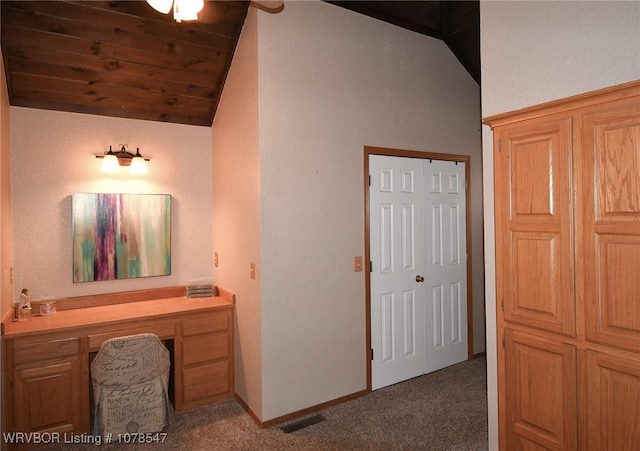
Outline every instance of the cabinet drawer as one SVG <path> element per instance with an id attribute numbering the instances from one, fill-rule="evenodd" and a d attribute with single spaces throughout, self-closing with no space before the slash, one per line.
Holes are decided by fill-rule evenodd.
<path id="1" fill-rule="evenodd" d="M 230 325 L 230 313 L 225 313 L 212 316 L 206 316 L 201 318 L 189 320 L 184 320 L 182 323 L 182 336 L 185 337 L 209 333 L 229 331 Z"/>
<path id="2" fill-rule="evenodd" d="M 214 336 L 206 336 L 190 339 L 183 341 L 183 365 L 187 366 L 214 360 L 225 359 L 229 357 L 229 339 L 228 335 L 216 335 Z"/>
<path id="3" fill-rule="evenodd" d="M 221 362 L 205 365 L 183 370 L 184 388 L 183 397 L 185 404 L 228 393 L 231 388 L 230 384 L 229 363 L 228 361 Z"/>
<path id="4" fill-rule="evenodd" d="M 24 364 L 34 362 L 39 362 L 58 359 L 70 356 L 78 356 L 80 352 L 80 340 L 78 337 L 16 345 L 12 347 L 14 365 L 17 367 Z"/>
<path id="5" fill-rule="evenodd" d="M 89 342 L 89 347 L 91 351 L 97 351 L 103 342 L 109 339 L 131 335 L 135 335 L 143 333 L 151 333 L 157 335 L 161 340 L 166 339 L 173 338 L 175 334 L 175 328 L 174 323 L 168 323 L 132 329 L 125 329 L 109 332 L 97 334 L 92 334 L 88 336 Z"/>

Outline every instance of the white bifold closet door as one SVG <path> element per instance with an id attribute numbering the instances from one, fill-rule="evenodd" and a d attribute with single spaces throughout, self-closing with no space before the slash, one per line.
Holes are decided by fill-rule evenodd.
<path id="1" fill-rule="evenodd" d="M 371 303 L 372 389 L 376 389 L 449 366 L 467 359 L 467 294 L 465 176 L 464 163 L 447 161 L 375 155 L 369 157 L 370 179 L 370 207 Z"/>

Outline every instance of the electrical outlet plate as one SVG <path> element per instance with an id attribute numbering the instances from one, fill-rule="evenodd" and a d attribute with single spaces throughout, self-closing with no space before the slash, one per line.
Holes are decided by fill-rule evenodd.
<path id="1" fill-rule="evenodd" d="M 362 262 L 362 258 L 361 256 L 358 256 L 354 257 L 354 272 L 359 272 L 363 270 Z"/>

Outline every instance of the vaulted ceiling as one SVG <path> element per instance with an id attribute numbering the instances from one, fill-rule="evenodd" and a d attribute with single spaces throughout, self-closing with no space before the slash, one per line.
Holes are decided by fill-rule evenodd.
<path id="1" fill-rule="evenodd" d="M 467 1 L 456 1 L 450 0 L 434 1 L 336 1 L 327 0 L 328 2 L 406 29 L 442 40 L 446 44 L 477 83 L 480 84 L 480 38 L 479 1 L 475 0 Z"/>
<path id="2" fill-rule="evenodd" d="M 206 1 L 198 21 L 176 23 L 171 16 L 158 13 L 144 1 L 11 1 L 1 0 L 1 44 L 11 105 L 138 119 L 207 126 L 212 124 L 225 80 L 250 2 L 246 1 Z M 328 1 L 333 4 L 407 29 L 443 40 L 475 80 L 480 82 L 479 33 L 479 1 Z"/>

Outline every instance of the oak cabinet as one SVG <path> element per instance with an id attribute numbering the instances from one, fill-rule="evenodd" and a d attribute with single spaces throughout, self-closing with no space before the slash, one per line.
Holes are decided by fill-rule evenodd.
<path id="1" fill-rule="evenodd" d="M 232 330 L 233 326 L 231 310 L 202 316 L 200 318 L 181 321 L 181 346 L 180 353 L 182 362 L 180 366 L 179 387 L 177 397 L 185 409 L 204 405 L 232 396 L 233 380 L 234 376 L 233 367 Z"/>
<path id="2" fill-rule="evenodd" d="M 67 434 L 90 433 L 90 385 L 89 362 L 91 354 L 97 352 L 104 341 L 110 338 L 146 332 L 157 334 L 162 340 L 173 340 L 173 359 L 172 363 L 174 407 L 179 411 L 233 397 L 234 384 L 233 319 L 235 297 L 231 294 L 227 297 L 188 299 L 184 297 L 156 299 L 152 300 L 65 310 L 48 317 L 35 316 L 28 321 L 17 323 L 10 320 L 2 322 L 3 341 L 4 395 L 5 420 L 8 431 L 25 434 L 33 432 L 63 438 Z M 8 443 L 8 448 L 35 447 L 35 443 L 22 444 Z"/>
<path id="3" fill-rule="evenodd" d="M 571 225 L 571 188 L 570 167 L 572 158 L 571 145 L 571 119 L 562 117 L 553 120 L 543 117 L 495 131 L 500 146 L 496 156 L 496 230 L 500 230 L 500 261 L 509 268 L 502 273 L 502 290 L 501 303 L 506 321 L 530 326 L 574 337 L 576 331 L 574 287 L 572 282 L 573 266 L 570 256 L 573 251 Z"/>
<path id="4" fill-rule="evenodd" d="M 494 150 L 498 351 L 499 435 L 501 449 L 640 449 L 640 271 L 640 121 L 640 82 L 635 82 L 485 119 L 494 131 Z"/>
<path id="5" fill-rule="evenodd" d="M 624 358 L 600 352 L 586 351 L 586 382 L 585 386 L 586 434 L 585 448 L 589 450 L 629 450 L 638 449 L 640 441 L 640 358 L 636 356 Z"/>
<path id="6" fill-rule="evenodd" d="M 86 385 L 82 383 L 82 365 L 79 350 L 79 338 L 71 338 L 11 346 L 13 369 L 10 373 L 9 381 L 12 394 L 12 410 L 14 430 L 24 432 L 79 432 L 89 423 L 83 421 L 83 401 L 88 400 L 88 392 L 83 392 L 82 387 Z M 40 352 L 28 352 L 37 350 Z"/>
<path id="7" fill-rule="evenodd" d="M 580 267 L 584 301 L 586 338 L 590 341 L 639 352 L 640 346 L 640 100 L 635 96 L 613 102 L 601 108 L 591 108 L 582 115 L 581 153 L 577 157 L 578 169 L 581 175 L 578 187 L 580 207 L 576 221 L 583 226 L 579 228 L 577 236 L 581 250 L 578 257 L 583 263 Z"/>
<path id="8" fill-rule="evenodd" d="M 511 357 L 506 360 L 505 377 L 506 397 L 512 401 L 507 404 L 506 418 L 510 426 L 506 446 L 508 450 L 527 449 L 526 443 L 531 442 L 553 449 L 575 449 L 577 437 L 576 409 L 577 405 L 576 380 L 577 355 L 575 346 L 542 338 L 532 334 L 527 334 L 511 329 L 505 329 L 505 353 Z"/>

